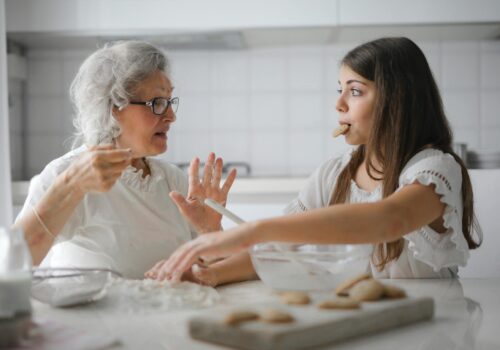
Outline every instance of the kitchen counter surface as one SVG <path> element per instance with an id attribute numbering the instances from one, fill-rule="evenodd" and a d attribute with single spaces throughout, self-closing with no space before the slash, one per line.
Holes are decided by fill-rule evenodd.
<path id="1" fill-rule="evenodd" d="M 404 287 L 410 296 L 432 296 L 435 301 L 435 316 L 433 320 L 390 330 L 314 349 L 368 349 L 372 350 L 403 349 L 437 349 L 441 350 L 454 349 L 500 349 L 500 339 L 498 328 L 500 321 L 500 279 L 463 279 L 459 280 L 391 280 L 390 283 Z M 168 350 L 207 349 L 228 349 L 224 347 L 191 339 L 188 334 L 187 323 L 188 319 L 199 312 L 195 310 L 140 314 L 120 313 L 104 308 L 102 301 L 87 305 L 72 308 L 58 309 L 33 301 L 34 319 L 54 322 L 72 330 L 80 330 L 89 335 L 96 334 L 104 335 L 119 339 L 120 345 L 112 348 L 123 349 L 164 349 Z M 222 297 L 221 304 L 238 306 L 273 301 L 276 297 L 271 290 L 259 281 L 251 281 L 217 288 Z"/>

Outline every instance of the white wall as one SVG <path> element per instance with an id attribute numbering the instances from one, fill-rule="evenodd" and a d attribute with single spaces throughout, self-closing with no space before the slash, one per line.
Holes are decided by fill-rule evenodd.
<path id="1" fill-rule="evenodd" d="M 243 160 L 251 163 L 254 175 L 306 175 L 325 159 L 344 151 L 346 147 L 342 139 L 332 140 L 329 133 L 338 121 L 334 107 L 336 99 L 338 60 L 357 43 L 338 45 L 245 50 L 241 51 L 201 51 L 169 52 L 173 67 L 173 82 L 176 87 L 175 94 L 181 98 L 177 121 L 171 130 L 169 149 L 164 157 L 175 162 L 189 161 L 195 155 L 204 156 L 211 150 L 218 152 L 227 160 Z M 426 54 L 441 90 L 447 113 L 453 127 L 457 142 L 466 142 L 471 149 L 500 150 L 500 41 L 438 41 L 419 43 Z M 66 141 L 71 131 L 71 107 L 68 101 L 68 86 L 82 60 L 89 52 L 63 50 L 30 50 L 28 54 L 27 112 L 27 169 L 30 176 L 39 172 L 47 162 L 66 151 L 71 143 Z"/>
<path id="2" fill-rule="evenodd" d="M 9 139 L 8 97 L 7 70 L 6 63 L 7 59 L 6 54 L 5 12 L 5 7 L 4 0 L 0 0 L 0 226 L 9 226 L 12 222 L 12 206 L 11 185 L 10 162 Z"/>

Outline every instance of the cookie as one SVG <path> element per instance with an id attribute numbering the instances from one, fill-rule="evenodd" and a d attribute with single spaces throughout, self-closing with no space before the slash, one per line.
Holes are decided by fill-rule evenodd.
<path id="1" fill-rule="evenodd" d="M 234 311 L 228 314 L 224 319 L 224 324 L 232 326 L 238 325 L 241 323 L 256 320 L 260 317 L 259 316 L 256 312 L 245 310 L 240 310 L 238 311 Z"/>
<path id="2" fill-rule="evenodd" d="M 309 297 L 307 293 L 294 291 L 290 291 L 288 292 L 284 292 L 280 294 L 280 299 L 283 303 L 291 305 L 306 305 L 310 303 L 311 302 Z"/>
<path id="3" fill-rule="evenodd" d="M 360 301 L 374 301 L 378 300 L 384 296 L 385 288 L 383 284 L 374 279 L 366 279 L 368 280 L 363 280 L 355 284 L 349 291 L 349 297 L 355 300 Z"/>
<path id="4" fill-rule="evenodd" d="M 293 316 L 286 312 L 275 309 L 267 309 L 260 313 L 260 315 L 259 319 L 264 322 L 269 323 L 287 323 L 294 322 L 294 320 Z"/>
<path id="5" fill-rule="evenodd" d="M 405 290 L 402 289 L 398 287 L 391 285 L 384 285 L 384 297 L 391 299 L 395 299 L 404 298 L 407 296 Z"/>
<path id="6" fill-rule="evenodd" d="M 333 131 L 332 135 L 336 138 L 337 137 L 344 134 L 349 130 L 350 126 L 347 124 L 343 124 L 341 125 Z"/>
<path id="7" fill-rule="evenodd" d="M 347 296 L 349 293 L 349 289 L 353 287 L 354 285 L 363 280 L 365 280 L 371 278 L 369 274 L 364 273 L 353 278 L 349 279 L 346 280 L 339 284 L 335 290 L 335 293 L 340 296 Z"/>
<path id="8" fill-rule="evenodd" d="M 326 300 L 317 305 L 321 309 L 359 309 L 360 307 L 360 302 L 356 300 L 354 300 L 350 298 L 339 298 L 331 300 Z"/>

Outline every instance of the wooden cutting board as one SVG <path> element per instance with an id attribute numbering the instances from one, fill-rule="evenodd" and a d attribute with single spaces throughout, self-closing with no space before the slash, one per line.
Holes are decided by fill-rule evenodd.
<path id="1" fill-rule="evenodd" d="M 278 303 L 272 303 L 257 305 L 246 305 L 239 308 L 231 307 L 218 308 L 204 311 L 189 320 L 189 332 L 193 338 L 241 349 L 256 350 L 265 350 L 269 349 L 282 350 L 303 349 L 324 344 L 335 342 L 408 324 L 433 318 L 434 312 L 434 302 L 432 298 L 408 298 L 399 300 L 387 300 L 368 303 L 363 303 L 361 308 L 356 310 L 329 310 L 319 309 L 316 303 L 305 306 L 291 306 Z M 286 324 L 271 324 L 258 321 L 247 322 L 236 326 L 228 326 L 223 323 L 223 319 L 229 312 L 237 310 L 250 310 L 258 312 L 269 308 L 273 308 L 288 312 L 295 318 L 295 322 Z"/>

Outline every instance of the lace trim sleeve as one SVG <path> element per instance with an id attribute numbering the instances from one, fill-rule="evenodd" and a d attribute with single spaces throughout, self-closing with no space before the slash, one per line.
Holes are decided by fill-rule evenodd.
<path id="1" fill-rule="evenodd" d="M 408 248 L 413 254 L 415 258 L 429 265 L 436 271 L 446 267 L 457 266 L 465 266 L 469 256 L 468 246 L 462 231 L 462 219 L 463 205 L 461 197 L 461 168 L 450 155 L 442 154 L 440 156 L 424 159 L 408 169 L 402 176 L 400 182 L 400 189 L 408 184 L 419 183 L 426 186 L 434 185 L 435 192 L 440 196 L 440 200 L 446 205 L 443 219 L 446 232 L 438 233 L 428 226 L 423 227 L 404 236 L 408 241 Z"/>
<path id="2" fill-rule="evenodd" d="M 305 205 L 299 200 L 301 199 L 296 198 L 286 206 L 283 212 L 286 215 L 293 214 L 307 211 L 307 209 Z"/>

